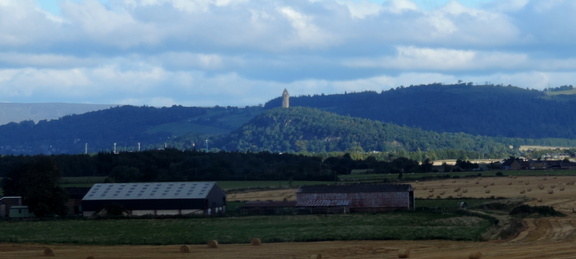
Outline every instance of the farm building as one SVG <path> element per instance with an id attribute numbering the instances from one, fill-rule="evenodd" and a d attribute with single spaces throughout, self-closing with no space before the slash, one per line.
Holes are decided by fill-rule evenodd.
<path id="1" fill-rule="evenodd" d="M 12 218 L 28 218 L 36 216 L 31 212 L 28 206 L 11 206 L 9 210 L 9 217 Z"/>
<path id="2" fill-rule="evenodd" d="M 84 216 L 93 216 L 105 209 L 110 208 L 121 208 L 129 215 L 137 216 L 146 215 L 207 215 L 222 214 L 225 212 L 226 196 L 222 189 L 214 182 L 162 182 L 160 183 L 107 183 L 95 184 L 82 199 L 82 208 Z"/>
<path id="3" fill-rule="evenodd" d="M 21 206 L 22 204 L 22 197 L 20 196 L 5 196 L 0 198 L 0 217 L 4 218 L 10 216 L 10 211 L 11 207 L 16 206 Z"/>
<path id="4" fill-rule="evenodd" d="M 301 186 L 297 192 L 297 206 L 312 212 L 340 212 L 369 211 L 411 210 L 414 210 L 414 190 L 412 186 L 408 184 L 357 184 L 355 185 L 347 185 Z"/>

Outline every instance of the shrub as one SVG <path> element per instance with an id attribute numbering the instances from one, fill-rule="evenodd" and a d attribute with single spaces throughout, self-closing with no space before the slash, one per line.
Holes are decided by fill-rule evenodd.
<path id="1" fill-rule="evenodd" d="M 520 205 L 512 210 L 509 214 L 514 216 L 514 215 L 526 217 L 529 216 L 565 216 L 563 213 L 556 211 L 553 207 L 549 206 L 536 206 L 524 205 Z"/>

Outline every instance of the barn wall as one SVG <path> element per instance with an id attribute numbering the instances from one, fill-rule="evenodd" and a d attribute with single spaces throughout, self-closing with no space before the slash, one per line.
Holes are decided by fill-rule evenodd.
<path id="1" fill-rule="evenodd" d="M 168 199 L 166 200 L 84 200 L 82 203 L 83 209 L 87 211 L 98 211 L 103 208 L 109 205 L 122 205 L 126 209 L 131 211 L 140 210 L 161 210 L 184 209 L 199 209 L 203 210 L 206 209 L 206 199 Z"/>
<path id="2" fill-rule="evenodd" d="M 226 197 L 226 196 L 222 189 L 221 189 L 216 185 L 214 185 L 214 188 L 212 188 L 207 196 L 206 204 L 206 208 L 208 208 L 208 215 L 216 214 L 221 213 L 225 213 Z"/>
<path id="3" fill-rule="evenodd" d="M 379 192 L 377 193 L 298 193 L 297 196 L 298 203 L 309 204 L 320 201 L 350 201 L 348 208 L 411 208 L 411 198 L 409 192 Z"/>

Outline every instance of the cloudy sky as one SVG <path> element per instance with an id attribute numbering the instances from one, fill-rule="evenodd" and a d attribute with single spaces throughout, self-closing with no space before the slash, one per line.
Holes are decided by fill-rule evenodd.
<path id="1" fill-rule="evenodd" d="M 576 1 L 570 0 L 311 0 L 0 0 L 0 102 L 26 103 L 47 102 L 121 104 L 160 106 L 180 105 L 189 106 L 236 106 L 257 105 L 279 96 L 286 87 L 292 96 L 382 90 L 414 84 L 467 82 L 511 85 L 533 89 L 576 83 Z"/>

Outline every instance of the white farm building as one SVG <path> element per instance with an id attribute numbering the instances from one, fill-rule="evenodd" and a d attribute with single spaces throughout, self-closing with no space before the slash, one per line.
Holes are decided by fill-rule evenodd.
<path id="1" fill-rule="evenodd" d="M 205 215 L 222 214 L 225 212 L 226 196 L 223 190 L 214 182 L 158 182 L 154 183 L 103 183 L 95 184 L 82 199 L 82 207 L 83 215 L 87 217 L 93 216 L 108 207 L 112 206 L 121 207 L 130 215 L 134 216 L 153 215 L 157 216 L 164 215 Z"/>

